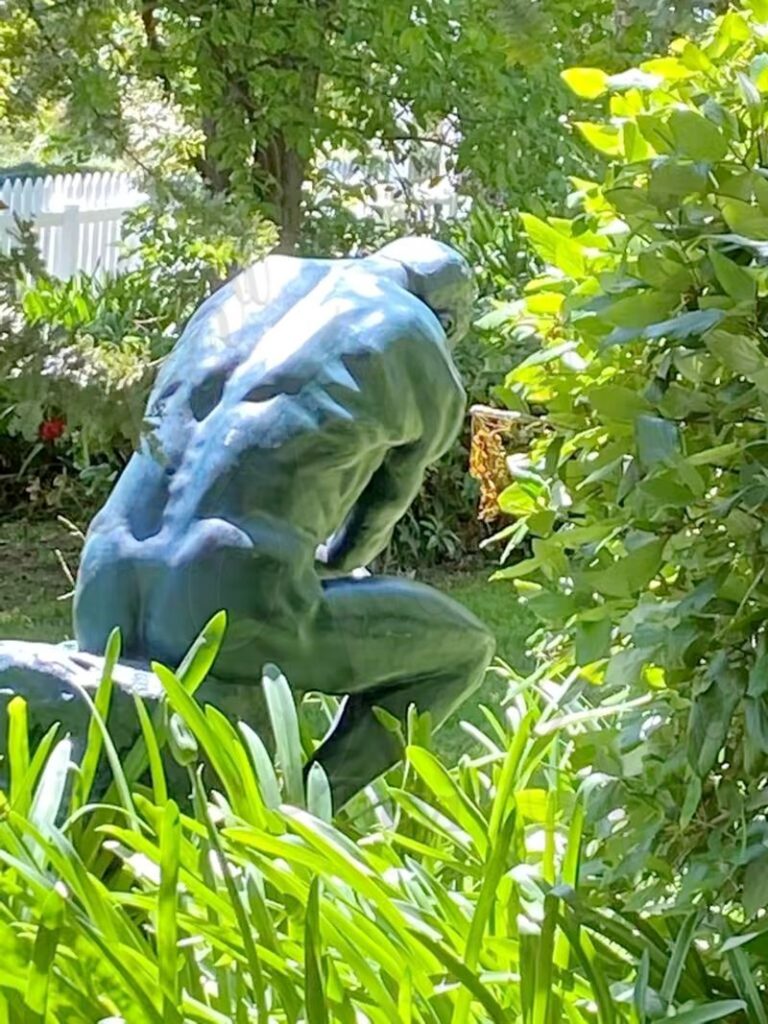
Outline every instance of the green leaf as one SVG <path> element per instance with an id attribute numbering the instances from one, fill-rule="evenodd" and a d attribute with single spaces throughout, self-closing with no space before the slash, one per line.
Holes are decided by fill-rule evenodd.
<path id="1" fill-rule="evenodd" d="M 748 1015 L 749 1024 L 768 1024 L 768 1012 L 763 995 L 755 981 L 755 972 L 748 954 L 743 948 L 738 946 L 727 949 L 727 958 L 735 984 L 737 994 L 744 999 Z"/>
<path id="2" fill-rule="evenodd" d="M 768 240 L 768 217 L 761 212 L 760 207 L 745 201 L 733 198 L 725 198 L 720 204 L 722 214 L 730 230 L 748 240 L 756 241 L 763 241 Z"/>
<path id="3" fill-rule="evenodd" d="M 717 278 L 726 293 L 739 302 L 754 302 L 757 294 L 757 282 L 745 269 L 715 250 L 711 248 L 710 256 Z"/>
<path id="4" fill-rule="evenodd" d="M 709 185 L 709 175 L 706 165 L 694 163 L 684 163 L 677 159 L 665 159 L 654 163 L 649 180 L 648 193 L 653 199 L 666 205 L 671 205 L 670 200 L 678 201 L 683 197 L 707 192 Z"/>
<path id="5" fill-rule="evenodd" d="M 710 333 L 705 340 L 707 349 L 719 359 L 721 363 L 729 369 L 752 380 L 761 390 L 768 391 L 768 361 L 759 348 L 756 339 L 750 336 L 730 333 L 722 329 Z"/>
<path id="6" fill-rule="evenodd" d="M 238 728 L 246 745 L 252 765 L 257 777 L 264 803 L 267 808 L 274 809 L 278 808 L 282 801 L 279 782 L 270 757 L 261 739 L 250 726 L 243 722 L 239 722 Z"/>
<path id="7" fill-rule="evenodd" d="M 419 746 L 409 746 L 406 751 L 407 760 L 432 793 L 437 798 L 439 809 L 457 823 L 472 839 L 480 856 L 484 857 L 488 849 L 487 824 L 482 816 L 462 792 L 450 774 L 431 752 Z"/>
<path id="8" fill-rule="evenodd" d="M 702 337 L 725 318 L 725 310 L 710 308 L 686 312 L 668 320 L 641 329 L 629 328 L 618 328 L 605 339 L 604 348 L 641 339 L 654 341 L 662 339 L 673 340 L 683 340 L 693 337 Z"/>
<path id="9" fill-rule="evenodd" d="M 619 423 L 633 423 L 636 417 L 644 413 L 649 413 L 651 409 L 649 402 L 638 392 L 618 384 L 605 384 L 599 387 L 590 388 L 587 392 L 587 396 L 593 409 L 603 420 L 613 420 Z"/>
<path id="10" fill-rule="evenodd" d="M 647 1020 L 647 1008 L 650 968 L 650 958 L 647 948 L 643 952 L 637 974 L 637 977 L 633 991 L 633 1005 L 638 1018 L 638 1024 L 644 1024 Z"/>
<path id="11" fill-rule="evenodd" d="M 728 144 L 718 127 L 697 111 L 689 110 L 674 110 L 670 116 L 669 122 L 676 148 L 684 156 L 694 160 L 712 163 L 723 160 L 728 153 Z"/>
<path id="12" fill-rule="evenodd" d="M 185 728 L 189 730 L 202 747 L 208 759 L 227 790 L 232 793 L 238 792 L 241 784 L 237 769 L 229 750 L 221 746 L 215 731 L 211 726 L 204 713 L 192 696 L 184 687 L 177 676 L 164 666 L 153 662 L 152 668 L 166 692 L 169 704 L 178 715 Z"/>
<path id="13" fill-rule="evenodd" d="M 753 12 L 753 14 L 757 21 L 764 23 L 768 23 L 768 0 L 746 0 L 746 7 Z"/>
<path id="14" fill-rule="evenodd" d="M 765 93 L 768 89 L 768 54 L 762 53 L 756 56 L 750 63 L 749 75 L 752 81 L 760 93 Z"/>
<path id="15" fill-rule="evenodd" d="M 701 802 L 702 790 L 702 783 L 699 776 L 693 776 L 689 781 L 686 787 L 685 797 L 680 812 L 680 824 L 681 828 L 686 828 L 692 820 Z"/>
<path id="16" fill-rule="evenodd" d="M 691 708 L 688 727 L 688 755 L 690 764 L 702 778 L 712 770 L 728 735 L 733 715 L 743 695 L 746 684 L 740 672 L 730 665 L 724 653 L 720 652 L 713 660 L 704 679 L 702 688 L 694 697 Z"/>
<path id="17" fill-rule="evenodd" d="M 520 216 L 531 244 L 539 256 L 547 263 L 560 269 L 564 274 L 578 278 L 584 277 L 586 270 L 586 263 L 583 248 L 578 242 L 554 228 L 546 222 L 528 213 L 521 213 Z"/>
<path id="18" fill-rule="evenodd" d="M 502 491 L 498 499 L 499 508 L 507 515 L 515 517 L 524 517 L 534 513 L 542 507 L 534 496 L 530 493 L 529 489 L 523 486 L 518 482 L 514 482 Z"/>
<path id="19" fill-rule="evenodd" d="M 677 424 L 658 417 L 646 415 L 639 415 L 635 422 L 635 435 L 639 460 L 642 466 L 650 468 L 660 464 L 670 464 L 681 451 L 681 442 Z"/>
<path id="20" fill-rule="evenodd" d="M 658 76 L 669 82 L 675 82 L 693 77 L 694 72 L 678 57 L 664 57 L 656 58 L 643 62 L 640 66 L 641 70 L 648 74 Z"/>
<path id="21" fill-rule="evenodd" d="M 541 563 L 539 558 L 530 558 L 521 561 L 510 567 L 495 572 L 491 577 L 491 581 L 515 579 L 529 575 L 541 568 Z"/>
<path id="22" fill-rule="evenodd" d="M 193 695 L 197 689 L 208 676 L 221 646 L 226 631 L 227 617 L 225 612 L 221 611 L 213 616 L 196 639 L 179 666 L 176 675 L 187 694 Z"/>
<path id="23" fill-rule="evenodd" d="M 748 684 L 747 693 L 749 697 L 758 698 L 765 697 L 768 693 L 768 652 L 761 651 L 759 655 L 755 660 L 750 670 Z"/>
<path id="24" fill-rule="evenodd" d="M 160 747 L 157 736 L 143 701 L 134 693 L 134 705 L 144 741 L 148 759 L 155 803 L 159 806 L 163 806 L 168 798 L 167 788 Z"/>
<path id="25" fill-rule="evenodd" d="M 574 67 L 561 71 L 561 77 L 566 84 L 577 96 L 587 99 L 596 99 L 606 92 L 608 80 L 608 75 L 599 68 Z"/>
<path id="26" fill-rule="evenodd" d="M 653 147 L 657 154 L 671 154 L 674 148 L 671 130 L 658 113 L 652 114 L 637 114 L 636 123 L 642 135 Z"/>
<path id="27" fill-rule="evenodd" d="M 54 828 L 57 817 L 61 809 L 65 791 L 67 778 L 71 766 L 72 748 L 72 740 L 64 739 L 56 745 L 50 755 L 40 778 L 29 813 L 29 820 L 44 838 L 48 836 Z M 44 848 L 37 846 L 35 852 L 35 859 L 39 866 L 45 862 L 46 854 Z"/>
<path id="28" fill-rule="evenodd" d="M 687 455 L 686 460 L 691 466 L 718 465 L 723 466 L 728 464 L 738 455 L 741 450 L 740 446 L 735 443 L 731 442 L 726 444 L 720 445 Z"/>
<path id="29" fill-rule="evenodd" d="M 618 156 L 622 154 L 623 146 L 623 136 L 620 128 L 612 125 L 600 124 L 588 122 L 576 122 L 575 126 L 581 133 L 589 144 L 598 151 L 609 156 Z"/>
<path id="30" fill-rule="evenodd" d="M 616 560 L 608 569 L 588 570 L 582 574 L 584 581 L 594 590 L 612 597 L 627 597 L 644 589 L 660 568 L 664 549 L 666 543 L 664 539 L 657 539 L 633 550 L 623 557 Z"/>
<path id="31" fill-rule="evenodd" d="M 613 326 L 634 328 L 652 325 L 666 318 L 681 302 L 678 294 L 649 289 L 617 301 L 599 310 L 600 319 Z"/>
<path id="32" fill-rule="evenodd" d="M 582 621 L 577 624 L 575 636 L 575 647 L 576 665 L 584 666 L 605 658 L 609 655 L 612 627 L 611 617 L 606 617 L 592 621 Z"/>
<path id="33" fill-rule="evenodd" d="M 26 812 L 29 793 L 29 788 L 22 785 L 27 777 L 30 766 L 27 705 L 23 698 L 15 695 L 8 704 L 6 710 L 8 729 L 7 748 L 7 757 L 10 770 L 10 797 L 11 805 L 20 815 Z"/>
<path id="34" fill-rule="evenodd" d="M 108 719 L 113 687 L 112 674 L 120 655 L 121 641 L 119 629 L 114 629 L 109 636 L 105 651 L 100 682 L 94 698 L 94 704 L 97 714 L 92 716 L 88 728 L 85 750 L 80 763 L 80 771 L 75 784 L 72 805 L 73 810 L 87 803 L 92 789 L 103 747 L 103 735 L 99 717 L 105 724 Z"/>
<path id="35" fill-rule="evenodd" d="M 664 1020 L 672 1021 L 676 1024 L 706 1024 L 711 1021 L 718 1020 L 729 1017 L 742 1011 L 746 1008 L 746 1004 L 740 1000 L 725 1000 L 712 1002 L 702 1006 L 670 1015 Z"/>
<path id="36" fill-rule="evenodd" d="M 543 823 L 546 819 L 549 799 L 549 791 L 545 789 L 524 789 L 515 792 L 515 806 L 518 813 L 526 820 Z"/>
<path id="37" fill-rule="evenodd" d="M 742 900 L 745 912 L 750 918 L 756 916 L 758 912 L 768 906 L 768 855 L 751 861 L 747 866 L 744 877 Z"/>

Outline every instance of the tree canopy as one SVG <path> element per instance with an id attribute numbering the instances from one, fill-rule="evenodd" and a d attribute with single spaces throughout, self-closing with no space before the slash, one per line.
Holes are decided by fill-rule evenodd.
<path id="1" fill-rule="evenodd" d="M 80 162 L 97 155 L 123 161 L 163 178 L 177 171 L 194 171 L 209 190 L 246 198 L 280 225 L 283 248 L 294 249 L 324 173 L 317 157 L 342 148 L 367 158 L 375 147 L 386 156 L 404 156 L 420 143 L 448 144 L 448 169 L 469 190 L 480 189 L 497 201 L 519 205 L 532 196 L 563 193 L 564 177 L 585 159 L 571 154 L 557 119 L 570 103 L 557 75 L 565 64 L 618 61 L 670 32 L 710 4 L 663 6 L 649 0 L 595 0 L 575 6 L 560 0 L 404 0 L 228 0 L 5 0 L 0 39 L 0 118 L 7 134 L 23 139 L 43 129 L 45 154 Z M 321 191 L 327 205 L 333 198 L 327 187 Z"/>

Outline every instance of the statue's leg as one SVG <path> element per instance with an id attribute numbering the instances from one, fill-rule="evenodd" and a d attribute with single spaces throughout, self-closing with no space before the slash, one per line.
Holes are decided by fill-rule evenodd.
<path id="1" fill-rule="evenodd" d="M 495 643 L 487 628 L 460 604 L 428 586 L 401 578 L 375 578 L 326 581 L 324 609 L 318 621 L 314 660 L 317 688 L 325 692 L 349 695 L 340 715 L 312 760 L 321 762 L 330 778 L 336 808 L 344 804 L 351 796 L 397 762 L 401 753 L 394 737 L 378 721 L 373 710 L 377 705 L 404 722 L 410 704 L 430 713 L 436 728 L 480 685 L 493 654 Z"/>

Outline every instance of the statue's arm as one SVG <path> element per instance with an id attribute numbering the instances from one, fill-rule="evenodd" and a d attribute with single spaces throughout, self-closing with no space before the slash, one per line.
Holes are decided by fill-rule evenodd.
<path id="1" fill-rule="evenodd" d="M 465 395 L 459 384 L 452 380 L 443 392 L 439 418 L 428 426 L 422 441 L 392 448 L 374 475 L 345 522 L 331 539 L 325 552 L 325 567 L 331 572 L 348 572 L 371 563 L 389 544 L 395 527 L 415 499 L 422 485 L 426 469 L 449 449 L 459 433 L 465 406 Z"/>
<path id="2" fill-rule="evenodd" d="M 325 567 L 332 572 L 348 572 L 371 563 L 389 544 L 395 525 L 403 516 L 419 492 L 429 460 L 422 446 L 409 446 L 391 450 L 372 478 L 345 522 L 331 539 L 327 547 Z"/>

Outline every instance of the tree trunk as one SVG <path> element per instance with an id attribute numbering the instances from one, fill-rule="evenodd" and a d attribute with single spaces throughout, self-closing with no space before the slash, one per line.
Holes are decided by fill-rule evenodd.
<path id="1" fill-rule="evenodd" d="M 256 186 L 264 189 L 265 199 L 273 211 L 280 233 L 280 241 L 276 251 L 287 254 L 295 252 L 301 234 L 302 214 L 301 206 L 302 190 L 307 161 L 301 158 L 295 150 L 287 146 L 282 132 L 278 131 L 267 146 L 256 150 L 255 161 L 259 181 Z"/>

